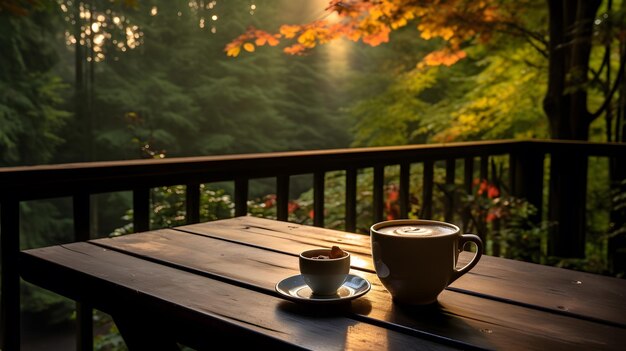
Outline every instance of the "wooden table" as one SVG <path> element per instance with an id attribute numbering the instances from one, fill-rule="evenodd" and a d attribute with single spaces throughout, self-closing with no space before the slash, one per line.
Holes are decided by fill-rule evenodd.
<path id="1" fill-rule="evenodd" d="M 25 251 L 20 253 L 20 268 L 23 279 L 112 314 L 130 349 L 175 349 L 177 342 L 199 349 L 213 348 L 218 340 L 225 340 L 232 347 L 245 345 L 260 348 L 350 349 L 450 349 L 573 350 L 624 349 L 626 342 L 626 281 L 618 279 L 499 258 L 484 256 L 473 270 L 455 282 L 439 296 L 438 304 L 423 308 L 407 308 L 394 304 L 374 273 L 370 255 L 368 236 L 250 217 L 237 218 Z M 352 272 L 372 282 L 371 292 L 346 304 L 332 306 L 299 304 L 282 299 L 273 289 L 278 281 L 298 273 L 298 253 L 309 248 L 337 245 L 352 253 Z"/>

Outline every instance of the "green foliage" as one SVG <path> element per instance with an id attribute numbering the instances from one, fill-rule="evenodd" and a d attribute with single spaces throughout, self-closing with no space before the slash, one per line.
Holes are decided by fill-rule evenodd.
<path id="1" fill-rule="evenodd" d="M 150 228 L 153 229 L 173 227 L 186 224 L 185 220 L 186 216 L 185 199 L 186 186 L 178 186 L 162 187 L 153 189 L 151 193 L 151 203 Z M 234 217 L 234 203 L 230 195 L 226 193 L 224 189 L 220 189 L 214 190 L 204 184 L 200 184 L 200 217 L 201 221 L 211 221 L 226 218 Z M 133 210 L 129 209 L 121 219 L 127 223 L 120 227 L 115 229 L 109 236 L 118 236 L 133 233 Z"/>
<path id="2" fill-rule="evenodd" d="M 15 17 L 0 12 L 0 45 L 2 52 L 0 59 L 0 166 L 35 164 L 50 162 L 55 154 L 55 148 L 65 140 L 57 133 L 71 115 L 62 109 L 62 95 L 68 86 L 52 71 L 58 60 L 54 45 L 55 40 L 52 28 L 58 28 L 58 21 L 37 9 L 29 17 Z"/>
<path id="3" fill-rule="evenodd" d="M 354 128 L 355 138 L 353 145 L 364 146 L 379 146 L 408 144 L 415 142 L 415 131 L 428 113 L 430 106 L 425 102 L 415 97 L 435 84 L 437 70 L 433 69 L 423 74 L 414 70 L 404 73 L 388 86 L 385 92 L 369 99 L 358 102 L 347 111 L 356 118 L 357 122 Z"/>
<path id="4" fill-rule="evenodd" d="M 615 218 L 621 218 L 622 223 L 618 223 L 612 222 L 609 228 L 609 237 L 626 236 L 626 221 L 624 220 L 626 217 L 626 178 L 617 184 L 611 191 L 611 203 L 612 211 L 615 211 Z"/>
<path id="5" fill-rule="evenodd" d="M 545 137 L 549 134 L 541 103 L 545 90 L 545 75 L 541 69 L 542 59 L 531 47 L 509 48 L 496 53 L 475 51 L 471 58 L 452 67 L 437 67 L 425 69 L 415 68 L 395 74 L 388 72 L 395 79 L 379 92 L 354 104 L 347 111 L 357 122 L 355 130 L 355 145 L 364 146 L 392 145 L 435 141 L 453 141 L 487 139 Z"/>
<path id="6" fill-rule="evenodd" d="M 123 13 L 142 29 L 144 41 L 139 48 L 118 54 L 109 41 L 104 48 L 108 55 L 104 62 L 96 63 L 95 115 L 97 132 L 97 159 L 113 159 L 136 157 L 136 147 L 128 141 L 135 138 L 160 150 L 165 150 L 169 156 L 201 155 L 323 148 L 348 145 L 348 136 L 336 114 L 339 102 L 335 96 L 334 77 L 324 74 L 326 63 L 319 55 L 295 58 L 286 57 L 275 50 L 260 50 L 255 55 L 235 60 L 228 59 L 222 52 L 224 45 L 247 19 L 269 23 L 277 11 L 277 5 L 257 3 L 258 9 L 253 17 L 248 14 L 249 4 L 242 2 L 221 2 L 212 9 L 196 9 L 183 2 L 143 1 L 137 9 L 125 9 Z M 132 133 L 126 126 L 129 113 L 136 116 Z M 149 9 L 153 6 L 158 7 L 158 14 L 151 17 Z M 212 14 L 217 14 L 221 20 L 209 21 Z M 202 19 L 208 24 L 203 28 L 198 25 Z"/>
<path id="7" fill-rule="evenodd" d="M 544 221 L 537 221 L 537 208 L 525 200 L 506 194 L 506 190 L 498 179 L 491 181 L 475 179 L 472 191 L 468 193 L 462 186 L 438 184 L 446 196 L 452 198 L 454 202 L 461 205 L 455 207 L 458 217 L 468 219 L 460 225 L 467 232 L 478 234 L 485 241 L 486 251 L 492 255 L 531 262 L 540 263 L 544 262 L 546 256 L 542 249 L 542 241 L 547 235 L 550 224 Z"/>
<path id="8" fill-rule="evenodd" d="M 462 67 L 452 67 L 449 72 L 442 72 L 444 76 L 451 73 L 460 83 L 457 87 L 458 91 L 439 101 L 434 105 L 428 120 L 437 132 L 432 139 L 436 141 L 496 139 L 503 138 L 548 138 L 548 125 L 541 106 L 547 84 L 545 74 L 542 69 L 544 63 L 542 57 L 529 46 L 517 48 L 506 49 L 501 52 L 476 53 L 475 69 L 479 72 L 469 75 L 461 73 Z"/>
<path id="9" fill-rule="evenodd" d="M 125 351 L 128 349 L 117 327 L 110 316 L 95 309 L 94 318 L 94 324 L 98 329 L 107 331 L 106 332 L 97 334 L 94 338 L 94 351 Z"/>

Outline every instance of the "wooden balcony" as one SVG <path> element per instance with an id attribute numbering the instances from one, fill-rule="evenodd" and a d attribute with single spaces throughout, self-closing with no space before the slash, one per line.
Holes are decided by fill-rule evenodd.
<path id="1" fill-rule="evenodd" d="M 222 181 L 234 181 L 235 216 L 246 215 L 250 179 L 272 177 L 276 178 L 277 219 L 287 221 L 290 181 L 292 175 L 313 174 L 314 204 L 314 226 L 325 227 L 324 206 L 325 172 L 345 170 L 345 231 L 356 231 L 357 170 L 373 168 L 373 222 L 384 220 L 384 179 L 386 166 L 399 166 L 400 217 L 407 217 L 409 211 L 410 183 L 421 182 L 423 191 L 419 196 L 421 203 L 421 219 L 440 215 L 445 221 L 453 221 L 455 203 L 451 198 L 434 198 L 434 176 L 435 162 L 445 162 L 445 184 L 460 184 L 471 192 L 473 179 L 490 179 L 491 157 L 508 163 L 508 186 L 512 195 L 526 199 L 540 210 L 546 207 L 549 212 L 537 215 L 537 221 L 544 217 L 557 223 L 549 237 L 549 254 L 566 257 L 579 257 L 585 254 L 585 204 L 588 157 L 606 157 L 626 163 L 626 145 L 560 141 L 534 141 L 494 141 L 373 148 L 294 152 L 103 162 L 8 168 L 0 169 L 0 212 L 2 263 L 2 350 L 19 349 L 20 333 L 20 273 L 17 257 L 20 249 L 19 234 L 19 203 L 23 201 L 70 196 L 73 200 L 74 240 L 79 241 L 89 240 L 90 216 L 90 195 L 119 191 L 133 191 L 134 231 L 148 231 L 151 208 L 150 189 L 163 186 L 186 185 L 186 223 L 197 223 L 200 219 L 200 184 Z M 92 340 L 91 311 L 90 306 L 78 306 L 79 345 L 90 345 Z M 421 178 L 411 174 L 411 164 L 424 164 Z M 548 203 L 544 205 L 544 180 L 548 175 L 551 180 L 548 188 Z M 443 214 L 433 214 L 435 201 L 443 201 Z M 457 165 L 462 165 L 462 172 L 457 172 Z M 457 174 L 463 174 L 461 181 L 457 180 Z"/>

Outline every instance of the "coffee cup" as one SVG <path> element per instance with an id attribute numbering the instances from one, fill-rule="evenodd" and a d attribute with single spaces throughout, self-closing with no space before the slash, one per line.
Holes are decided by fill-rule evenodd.
<path id="1" fill-rule="evenodd" d="M 451 283 L 473 268 L 479 260 L 483 252 L 483 243 L 478 236 L 471 234 L 462 234 L 458 227 L 450 223 L 426 220 L 394 220 L 376 223 L 370 228 L 372 255 L 377 276 L 396 302 L 414 305 L 430 304 L 436 301 L 439 294 Z M 476 254 L 468 264 L 460 269 L 456 268 L 459 254 L 468 242 L 474 243 L 476 247 Z"/>
<path id="2" fill-rule="evenodd" d="M 336 258 L 331 258 L 331 249 L 312 249 L 301 253 L 299 259 L 299 265 L 300 271 L 305 283 L 311 288 L 313 294 L 320 295 L 335 295 L 346 279 L 348 275 L 350 267 L 350 253 L 340 250 L 340 257 Z"/>

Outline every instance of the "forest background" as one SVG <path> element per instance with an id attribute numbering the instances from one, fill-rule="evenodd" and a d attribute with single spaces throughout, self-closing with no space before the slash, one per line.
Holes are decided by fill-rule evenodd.
<path id="1" fill-rule="evenodd" d="M 430 143 L 473 140 L 548 138 L 551 132 L 542 104 L 548 88 L 548 60 L 537 47 L 540 40 L 506 35 L 464 47 L 466 57 L 453 64 L 421 65 L 422 60 L 446 42 L 443 38 L 423 36 L 412 24 L 390 32 L 390 42 L 373 47 L 341 38 L 297 56 L 284 55 L 281 47 L 248 47 L 235 58 L 228 57 L 224 49 L 251 25 L 276 32 L 281 24 L 314 22 L 328 19 L 327 0 L 131 1 L 59 1 L 1 1 L 0 11 L 0 167 L 26 165 L 128 159 Z M 511 239 L 501 232 L 505 256 L 606 273 L 606 263 L 600 253 L 605 249 L 613 194 L 609 186 L 608 159 L 590 159 L 589 168 L 594 177 L 588 188 L 589 229 L 592 239 L 587 260 L 551 262 L 527 251 L 540 252 L 547 222 Z M 21 206 L 22 249 L 70 241 L 72 232 L 71 199 L 23 202 Z M 93 236 L 117 235 L 132 231 L 129 192 L 92 196 L 94 212 Z M 28 286 L 23 308 L 26 314 L 47 315 L 46 324 L 67 320 L 71 305 L 58 296 Z M 152 228 L 183 223 L 183 188 L 154 189 Z M 232 215 L 231 184 L 214 184 L 203 187 L 204 221 Z M 517 6 L 519 19 L 544 39 L 548 38 L 548 7 L 544 1 L 521 1 Z M 297 178 L 291 191 L 291 219 L 310 224 L 311 184 L 307 177 Z M 257 180 L 251 184 L 251 213 L 272 217 L 272 181 Z M 611 21 L 624 21 L 624 2 L 604 0 L 597 13 L 593 28 L 600 34 Z M 619 72 L 621 38 L 607 57 L 603 41 L 592 50 L 591 66 Z M 589 128 L 590 141 L 618 141 L 617 120 L 598 117 Z M 585 88 L 591 108 L 601 108 L 611 80 L 596 76 Z M 332 210 L 342 193 L 331 191 L 328 201 L 330 225 L 341 229 L 342 209 Z M 367 227 L 367 184 L 359 184 L 362 230 Z M 529 215 L 524 203 L 508 210 L 509 219 L 524 221 Z M 387 181 L 387 216 L 393 217 L 394 182 Z M 328 175 L 328 189 L 341 188 L 341 175 Z M 436 171 L 437 180 L 442 181 L 443 171 Z M 504 192 L 495 181 L 490 187 Z M 497 207 L 490 195 L 488 206 Z M 520 243 L 520 236 L 527 236 L 526 243 Z M 441 188 L 436 195 L 442 197 L 445 189 Z"/>

